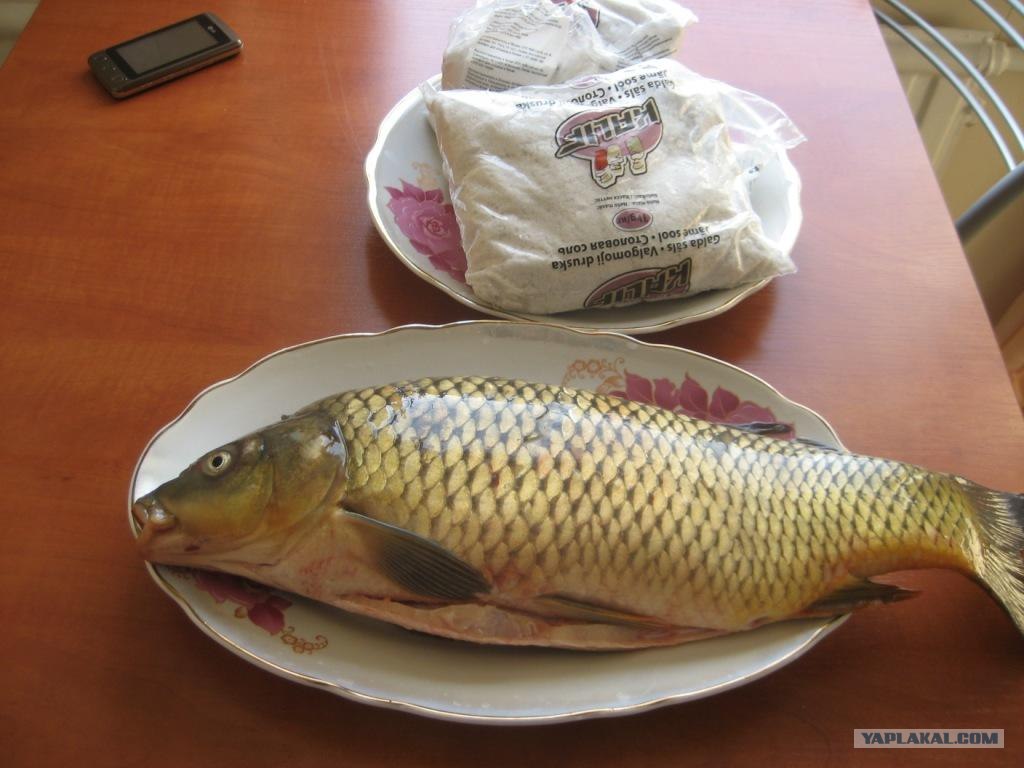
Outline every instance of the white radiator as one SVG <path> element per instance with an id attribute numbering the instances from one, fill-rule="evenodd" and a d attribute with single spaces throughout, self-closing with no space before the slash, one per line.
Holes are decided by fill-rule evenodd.
<path id="1" fill-rule="evenodd" d="M 977 120 L 972 110 L 942 75 L 937 72 L 928 61 L 890 30 L 883 26 L 882 33 L 897 70 L 937 176 L 941 179 L 951 152 L 962 129 Z M 986 31 L 950 28 L 939 28 L 940 32 L 991 82 L 1007 71 L 1024 72 L 1024 51 L 1011 47 L 999 39 L 994 31 Z M 929 37 L 913 27 L 906 27 L 911 33 L 949 64 L 984 105 L 988 106 L 987 100 L 971 79 L 956 63 L 949 60 Z M 989 108 L 988 112 L 998 126 L 1002 127 L 996 111 Z M 998 91 L 998 81 L 992 84 Z"/>

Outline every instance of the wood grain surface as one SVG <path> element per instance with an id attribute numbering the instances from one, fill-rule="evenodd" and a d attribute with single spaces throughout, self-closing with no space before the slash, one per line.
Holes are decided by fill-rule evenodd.
<path id="1" fill-rule="evenodd" d="M 133 464 L 150 436 L 201 390 L 278 348 L 331 334 L 480 317 L 416 278 L 391 255 L 373 228 L 364 200 L 363 160 L 390 105 L 438 69 L 450 19 L 470 1 L 221 0 L 214 8 L 246 41 L 242 56 L 122 103 L 108 98 L 86 69 L 88 53 L 201 10 L 189 1 L 44 0 L 0 73 L 0 399 L 5 437 L 0 446 L 0 660 L 0 760 L 6 765 L 648 766 L 653 765 L 1024 765 L 1024 640 L 982 590 L 953 573 L 914 573 L 903 582 L 925 590 L 919 599 L 859 614 L 794 664 L 751 685 L 702 701 L 612 720 L 510 730 L 443 723 L 356 704 L 276 678 L 231 655 L 200 633 L 148 577 L 127 533 L 125 499 Z M 1004 490 L 1024 492 L 1024 427 L 995 341 L 867 0 L 694 1 L 699 20 L 678 56 L 686 65 L 779 102 L 810 139 L 790 155 L 803 177 L 805 222 L 793 256 L 800 269 L 720 317 L 647 338 L 714 355 L 746 368 L 827 417 L 850 448 L 952 471 Z M 1005 728 L 1007 749 L 866 751 L 852 749 L 853 728 Z"/>

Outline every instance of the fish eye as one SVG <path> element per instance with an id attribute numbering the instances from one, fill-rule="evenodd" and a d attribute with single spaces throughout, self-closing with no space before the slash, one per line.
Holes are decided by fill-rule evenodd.
<path id="1" fill-rule="evenodd" d="M 226 471 L 232 462 L 232 454 L 226 450 L 219 450 L 207 456 L 203 461 L 201 466 L 203 473 L 210 477 L 214 477 L 219 475 Z"/>

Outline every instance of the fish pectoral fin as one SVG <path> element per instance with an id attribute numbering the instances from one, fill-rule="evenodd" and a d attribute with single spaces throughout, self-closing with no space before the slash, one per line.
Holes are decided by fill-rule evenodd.
<path id="1" fill-rule="evenodd" d="M 799 615 L 803 616 L 828 616 L 846 613 L 873 604 L 896 602 L 914 597 L 919 593 L 914 590 L 909 590 L 893 585 L 874 582 L 868 579 L 851 577 L 849 581 L 841 585 L 836 589 L 808 606 Z"/>
<path id="2" fill-rule="evenodd" d="M 616 608 L 560 594 L 550 594 L 533 598 L 530 602 L 546 615 L 572 621 L 589 622 L 648 629 L 664 629 L 676 626 L 657 618 L 626 612 Z"/>
<path id="3" fill-rule="evenodd" d="M 342 513 L 363 541 L 380 572 L 402 587 L 417 595 L 447 601 L 465 601 L 491 592 L 491 585 L 480 572 L 437 543 L 402 528 L 378 521 L 356 512 L 345 509 Z"/>

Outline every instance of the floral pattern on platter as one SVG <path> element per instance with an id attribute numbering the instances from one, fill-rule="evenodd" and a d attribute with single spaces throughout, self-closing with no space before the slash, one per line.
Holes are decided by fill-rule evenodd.
<path id="1" fill-rule="evenodd" d="M 300 654 L 303 653 L 310 654 L 327 646 L 329 641 L 322 635 L 316 635 L 315 642 L 298 637 L 294 633 L 294 627 L 289 626 L 284 629 L 281 638 L 282 642 L 291 647 L 293 652 Z"/>
<path id="2" fill-rule="evenodd" d="M 401 179 L 402 188 L 385 187 L 390 197 L 386 207 L 392 212 L 396 224 L 416 251 L 428 257 L 431 264 L 438 270 L 446 273 L 459 282 L 465 284 L 467 264 L 461 241 L 461 237 L 453 206 L 445 201 L 445 194 L 440 188 L 424 189 Z"/>
<path id="3" fill-rule="evenodd" d="M 568 366 L 562 380 L 562 386 L 594 391 L 600 394 L 609 394 L 614 390 L 621 389 L 625 383 L 625 379 L 620 369 L 625 361 L 621 357 L 611 361 L 604 359 L 577 359 Z"/>
<path id="4" fill-rule="evenodd" d="M 412 162 L 412 168 L 417 172 L 416 185 L 424 189 L 431 188 L 441 188 L 443 184 L 441 172 L 434 164 L 427 162 Z"/>
<path id="5" fill-rule="evenodd" d="M 711 422 L 729 424 L 743 424 L 778 421 L 771 409 L 741 398 L 733 392 L 718 385 L 711 393 L 687 372 L 678 386 L 667 378 L 647 378 L 631 372 L 624 367 L 624 360 L 619 358 L 614 361 L 602 359 L 579 359 L 568 365 L 562 385 L 591 389 L 598 392 L 658 406 L 674 412 Z M 790 424 L 789 430 L 772 436 L 782 439 L 793 439 L 796 433 Z"/>
<path id="6" fill-rule="evenodd" d="M 327 646 L 328 638 L 318 634 L 312 641 L 296 636 L 294 626 L 285 626 L 285 611 L 292 606 L 292 602 L 266 587 L 234 575 L 202 570 L 176 569 L 177 574 L 185 579 L 192 579 L 198 588 L 212 596 L 215 602 L 219 604 L 229 601 L 236 604 L 235 617 L 241 619 L 245 618 L 271 635 L 280 635 L 281 642 L 291 647 L 293 652 L 310 654 Z"/>

